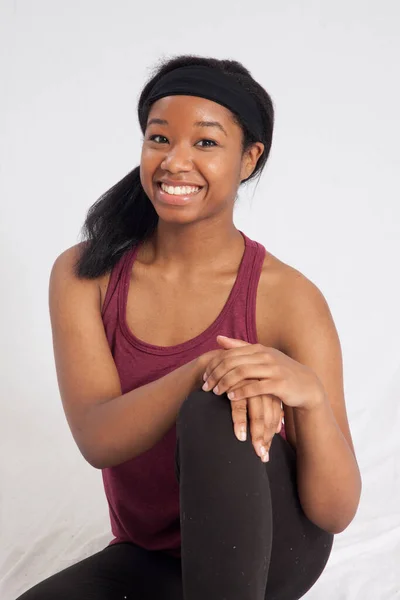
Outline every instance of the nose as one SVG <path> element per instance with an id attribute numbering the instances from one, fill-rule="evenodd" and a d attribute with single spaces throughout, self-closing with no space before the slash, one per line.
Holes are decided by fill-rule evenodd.
<path id="1" fill-rule="evenodd" d="M 192 158 L 188 149 L 177 145 L 172 147 L 166 152 L 161 164 L 161 168 L 168 171 L 173 172 L 186 171 L 184 170 L 191 171 L 192 169 Z"/>

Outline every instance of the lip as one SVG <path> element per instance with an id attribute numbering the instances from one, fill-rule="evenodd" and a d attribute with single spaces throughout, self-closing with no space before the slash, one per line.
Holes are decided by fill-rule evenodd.
<path id="1" fill-rule="evenodd" d="M 156 182 L 156 196 L 159 201 L 164 204 L 180 206 L 195 202 L 198 198 L 201 193 L 203 188 L 201 188 L 198 192 L 186 195 L 177 195 L 169 194 L 163 191 L 160 185 L 160 182 Z"/>

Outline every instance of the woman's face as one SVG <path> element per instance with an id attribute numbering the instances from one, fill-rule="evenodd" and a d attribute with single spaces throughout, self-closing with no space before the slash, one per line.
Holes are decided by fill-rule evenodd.
<path id="1" fill-rule="evenodd" d="M 247 154 L 242 155 L 242 129 L 231 120 L 232 114 L 228 109 L 213 101 L 198 96 L 172 95 L 160 99 L 151 106 L 143 141 L 140 168 L 140 177 L 143 188 L 161 219 L 168 221 L 188 222 L 197 216 L 207 217 L 224 212 L 231 214 L 233 205 L 240 182 L 251 174 L 264 147 L 262 143 L 254 144 Z M 159 184 L 160 179 L 166 180 L 173 185 L 196 185 L 201 187 L 199 192 L 190 196 L 189 201 L 179 205 L 169 204 L 161 191 Z"/>

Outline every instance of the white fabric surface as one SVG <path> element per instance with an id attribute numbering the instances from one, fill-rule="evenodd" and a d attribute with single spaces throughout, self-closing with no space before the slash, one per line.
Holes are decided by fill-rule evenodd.
<path id="1" fill-rule="evenodd" d="M 107 507 L 100 472 L 87 464 L 81 456 L 63 422 L 63 414 L 59 411 L 52 415 L 53 430 L 49 431 L 38 421 L 28 424 L 22 411 L 14 417 L 14 424 L 2 439 L 2 456 L 7 449 L 7 467 L 3 461 L 1 476 L 2 486 L 1 509 L 2 543 L 0 549 L 0 600 L 12 600 L 41 580 L 105 547 L 112 538 L 109 528 Z M 332 553 L 325 571 L 315 585 L 304 597 L 308 600 L 391 600 L 400 597 L 399 574 L 400 542 L 400 482 L 398 461 L 400 369 L 379 402 L 392 412 L 389 420 L 386 411 L 378 411 L 372 420 L 367 407 L 373 399 L 365 397 L 366 408 L 354 416 L 353 434 L 363 477 L 363 493 L 357 516 L 345 532 L 336 536 Z M 23 441 L 24 452 L 15 443 Z"/>

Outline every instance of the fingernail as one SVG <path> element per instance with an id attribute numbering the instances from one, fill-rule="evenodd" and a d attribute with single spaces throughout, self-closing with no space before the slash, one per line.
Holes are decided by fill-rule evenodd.
<path id="1" fill-rule="evenodd" d="M 269 452 L 266 452 L 266 454 L 262 456 L 262 460 L 265 464 L 265 462 L 269 462 Z"/>
<path id="2" fill-rule="evenodd" d="M 240 441 L 246 441 L 246 430 L 243 429 L 239 431 L 238 437 Z"/>
<path id="3" fill-rule="evenodd" d="M 207 382 L 205 382 L 202 387 L 203 390 L 206 391 L 207 391 L 209 387 L 209 383 Z"/>

